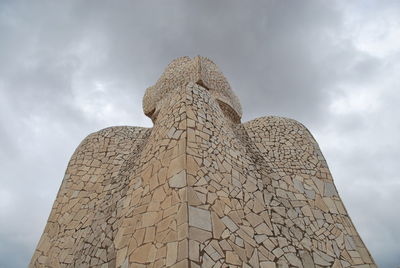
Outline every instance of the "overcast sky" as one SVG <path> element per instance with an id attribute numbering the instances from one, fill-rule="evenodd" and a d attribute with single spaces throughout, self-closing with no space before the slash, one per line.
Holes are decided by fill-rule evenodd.
<path id="1" fill-rule="evenodd" d="M 243 122 L 262 116 L 275 115 L 293 118 L 305 124 L 316 138 L 327 160 L 341 196 L 361 236 L 381 268 L 400 266 L 400 176 L 398 172 L 400 160 L 400 1 L 238 1 L 34 1 L 0 0 L 0 267 L 24 267 L 29 262 L 44 227 L 70 157 L 82 139 L 90 133 L 109 126 L 126 125 L 151 127 L 151 121 L 144 116 L 141 106 L 142 97 L 146 88 L 154 84 L 167 64 L 176 57 L 202 55 L 213 59 L 223 72 L 241 101 L 244 113 Z"/>

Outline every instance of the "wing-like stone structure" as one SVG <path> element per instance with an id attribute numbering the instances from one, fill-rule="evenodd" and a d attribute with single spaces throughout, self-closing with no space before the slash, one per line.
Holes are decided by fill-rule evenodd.
<path id="1" fill-rule="evenodd" d="M 303 125 L 293 120 L 279 117 L 263 117 L 241 124 L 241 106 L 225 78 L 212 61 L 202 57 L 183 57 L 172 62 L 155 85 L 147 90 L 143 102 L 144 111 L 154 122 L 153 128 L 125 127 L 111 127 L 89 135 L 78 147 L 72 157 L 42 236 L 30 263 L 30 267 L 263 267 L 271 268 L 280 267 L 349 267 L 370 268 L 377 267 L 356 230 L 339 196 L 325 160 L 315 140 Z"/>

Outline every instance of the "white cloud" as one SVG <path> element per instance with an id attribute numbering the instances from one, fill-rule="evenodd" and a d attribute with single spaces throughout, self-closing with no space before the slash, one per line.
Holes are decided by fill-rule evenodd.
<path id="1" fill-rule="evenodd" d="M 399 7 L 394 3 L 385 5 L 385 0 L 380 3 L 377 1 L 371 1 L 369 5 L 366 1 L 354 1 L 345 7 L 345 20 L 346 26 L 351 30 L 346 33 L 351 39 L 356 48 L 373 56 L 383 59 L 400 51 L 400 24 Z"/>
<path id="2" fill-rule="evenodd" d="M 337 92 L 341 92 L 334 98 L 333 98 L 329 108 L 331 113 L 340 115 L 353 114 L 362 114 L 366 116 L 369 114 L 376 112 L 376 110 L 380 108 L 381 104 L 378 90 L 375 88 L 367 88 L 357 89 L 356 86 L 345 86 L 337 90 Z"/>

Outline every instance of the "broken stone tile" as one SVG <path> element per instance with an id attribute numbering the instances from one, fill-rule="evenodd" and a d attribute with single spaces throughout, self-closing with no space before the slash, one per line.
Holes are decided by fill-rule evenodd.
<path id="1" fill-rule="evenodd" d="M 227 251 L 226 254 L 226 262 L 229 264 L 236 265 L 240 265 L 241 263 L 239 256 L 232 251 Z"/>
<path id="2" fill-rule="evenodd" d="M 225 225 L 231 232 L 235 232 L 238 228 L 238 226 L 228 217 L 226 216 L 221 219 L 222 221 Z"/>
<path id="3" fill-rule="evenodd" d="M 276 268 L 276 266 L 275 262 L 267 261 L 264 261 L 260 262 L 260 267 L 263 268 Z"/>
<path id="4" fill-rule="evenodd" d="M 148 256 L 151 249 L 151 248 L 155 246 L 149 243 L 139 247 L 133 251 L 133 252 L 130 256 L 129 261 L 132 262 L 144 264 L 145 263 L 148 261 Z"/>
<path id="5" fill-rule="evenodd" d="M 166 262 L 166 266 L 171 266 L 176 263 L 177 259 L 178 247 L 178 243 L 176 242 L 172 242 L 167 244 L 167 249 Z"/>
<path id="6" fill-rule="evenodd" d="M 208 231 L 212 231 L 211 219 L 211 215 L 210 211 L 191 206 L 189 206 L 189 225 L 192 226 Z"/>
<path id="7" fill-rule="evenodd" d="M 326 197 L 330 197 L 337 196 L 337 192 L 335 187 L 333 183 L 331 182 L 325 182 L 324 189 L 324 196 Z"/>
<path id="8" fill-rule="evenodd" d="M 186 186 L 186 174 L 185 170 L 183 170 L 178 173 L 174 175 L 170 178 L 168 182 L 170 187 L 173 188 L 181 188 L 185 186 Z"/>

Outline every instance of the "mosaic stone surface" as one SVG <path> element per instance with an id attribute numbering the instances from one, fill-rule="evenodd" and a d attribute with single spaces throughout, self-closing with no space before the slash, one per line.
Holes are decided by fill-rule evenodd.
<path id="1" fill-rule="evenodd" d="M 241 123 L 241 106 L 223 75 L 211 60 L 201 57 L 183 57 L 173 61 L 155 85 L 147 90 L 143 102 L 144 111 L 154 122 L 153 128 L 127 127 L 110 127 L 92 134 L 85 138 L 73 154 L 44 231 L 32 258 L 30 267 L 261 267 L 267 268 L 284 267 L 348 267 L 371 268 L 376 266 L 371 256 L 356 230 L 338 194 L 326 162 L 314 138 L 303 125 L 291 119 L 269 116 Z"/>

